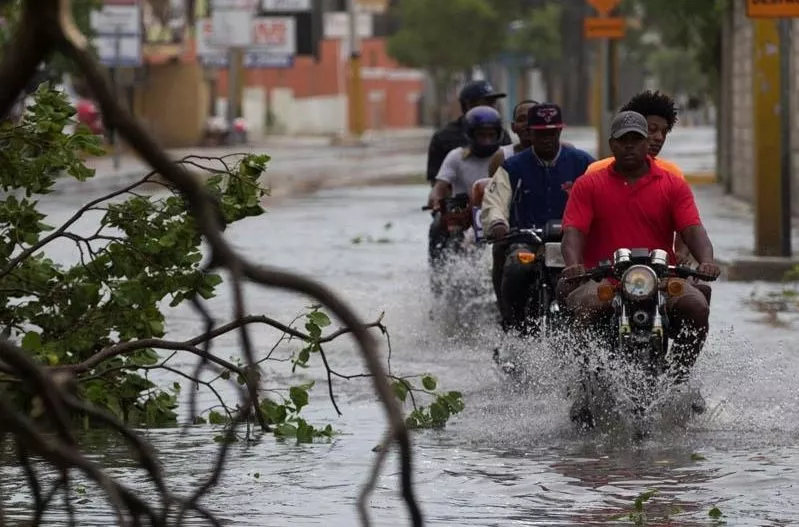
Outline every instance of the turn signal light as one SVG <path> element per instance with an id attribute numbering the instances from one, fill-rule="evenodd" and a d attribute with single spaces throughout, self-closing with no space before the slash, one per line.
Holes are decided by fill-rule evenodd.
<path id="1" fill-rule="evenodd" d="M 682 281 L 678 280 L 668 280 L 666 288 L 667 292 L 670 297 L 677 297 L 682 295 L 684 291 L 684 285 Z"/>
<path id="2" fill-rule="evenodd" d="M 523 251 L 518 253 L 517 252 L 518 260 L 523 264 L 529 264 L 535 261 L 535 254 L 530 252 Z"/>
<path id="3" fill-rule="evenodd" d="M 597 294 L 600 301 L 604 302 L 608 302 L 612 301 L 615 296 L 615 287 L 609 284 L 603 284 L 598 287 Z"/>

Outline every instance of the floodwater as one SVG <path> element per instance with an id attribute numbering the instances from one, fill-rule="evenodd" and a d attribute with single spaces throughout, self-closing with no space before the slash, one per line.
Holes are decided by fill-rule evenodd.
<path id="1" fill-rule="evenodd" d="M 783 327 L 764 324 L 761 316 L 742 305 L 756 285 L 717 283 L 713 292 L 711 338 L 695 370 L 695 381 L 707 398 L 709 411 L 679 426 L 665 423 L 641 443 L 614 433 L 577 434 L 568 420 L 568 403 L 562 397 L 565 379 L 546 345 L 520 342 L 504 344 L 529 348 L 527 386 L 514 387 L 495 369 L 490 352 L 500 337 L 489 313 L 461 323 L 434 304 L 427 289 L 426 234 L 429 216 L 419 210 L 427 194 L 424 186 L 334 190 L 282 202 L 266 214 L 231 227 L 227 235 L 250 260 L 287 267 L 320 279 L 345 297 L 367 321 L 383 314 L 391 335 L 391 368 L 395 374 L 433 373 L 442 389 L 463 391 L 466 409 L 443 430 L 414 433 L 414 483 L 427 525 L 455 526 L 564 525 L 624 525 L 639 493 L 654 489 L 658 491 L 644 507 L 650 525 L 715 525 L 708 512 L 716 506 L 730 526 L 791 525 L 799 521 L 798 371 L 792 319 Z M 233 445 L 224 478 L 203 503 L 230 525 L 351 527 L 358 524 L 354 501 L 376 455 L 371 451 L 384 434 L 385 418 L 368 380 L 333 380 L 337 399 L 345 416 L 338 418 L 327 397 L 324 370 L 317 363 L 299 378 L 316 380 L 306 418 L 311 424 L 331 424 L 340 433 L 332 440 L 299 446 L 267 437 L 258 443 Z M 177 493 L 189 493 L 208 472 L 216 448 L 214 427 L 198 426 L 184 434 L 179 430 L 144 431 L 159 451 L 165 472 Z M 408 525 L 399 492 L 397 457 L 392 454 L 371 503 L 375 526 Z M 312 301 L 281 292 L 247 286 L 247 311 L 289 321 Z M 147 493 L 150 487 L 117 441 L 100 436 L 92 443 L 96 458 L 114 474 Z M 89 486 L 77 497 L 84 526 L 105 526 L 114 523 L 99 490 Z M 343 374 L 363 372 L 363 363 L 349 338 L 343 338 L 327 348 L 332 367 Z M 4 466 L 0 490 L 14 517 L 20 517 L 29 501 L 16 470 Z M 199 318 L 187 308 L 170 312 L 168 338 L 178 340 L 203 331 Z M 265 386 L 278 389 L 288 383 L 290 367 L 284 362 L 269 362 Z M 91 196 L 62 195 L 46 208 L 62 219 L 72 207 Z M 209 305 L 220 322 L 232 317 L 229 292 L 223 290 Z M 277 333 L 262 328 L 252 328 L 258 354 L 265 354 L 277 340 Z M 238 353 L 236 336 L 220 340 L 215 349 L 224 358 Z M 46 524 L 63 524 L 63 513 L 54 508 Z M 278 355 L 283 358 L 300 347 L 292 342 L 280 347 Z M 215 404 L 211 393 L 200 392 L 201 408 Z M 189 367 L 192 357 L 183 357 L 174 364 Z M 68 258 L 65 246 L 59 246 L 59 257 Z"/>

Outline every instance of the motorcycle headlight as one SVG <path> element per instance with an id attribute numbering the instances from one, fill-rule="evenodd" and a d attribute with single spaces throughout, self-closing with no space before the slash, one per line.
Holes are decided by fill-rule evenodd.
<path id="1" fill-rule="evenodd" d="M 644 300 L 652 296 L 655 292 L 657 288 L 657 274 L 650 268 L 643 265 L 633 265 L 622 276 L 622 290 L 625 296 L 632 300 Z"/>

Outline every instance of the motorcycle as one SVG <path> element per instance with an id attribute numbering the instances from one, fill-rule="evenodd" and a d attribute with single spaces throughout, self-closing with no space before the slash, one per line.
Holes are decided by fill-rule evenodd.
<path id="1" fill-rule="evenodd" d="M 458 195 L 442 199 L 433 215 L 439 218 L 440 225 L 446 232 L 446 236 L 439 238 L 439 245 L 432 250 L 430 256 L 431 265 L 430 284 L 434 296 L 443 301 L 448 310 L 435 309 L 430 316 L 443 317 L 448 326 L 458 326 L 481 316 L 491 310 L 490 281 L 490 271 L 483 272 L 485 252 L 480 250 L 484 245 L 480 217 L 480 208 L 473 203 L 474 194 L 470 193 Z M 422 210 L 432 210 L 429 206 Z"/>
<path id="2" fill-rule="evenodd" d="M 559 306 L 555 296 L 555 290 L 562 270 L 565 266 L 561 251 L 562 225 L 560 221 L 550 221 L 543 228 L 533 229 L 513 229 L 505 236 L 490 243 L 509 243 L 508 256 L 516 259 L 522 273 L 529 274 L 523 306 L 519 306 L 522 312 L 520 317 L 526 324 L 535 323 L 539 332 L 549 336 L 555 331 L 561 318 Z"/>
<path id="3" fill-rule="evenodd" d="M 640 432 L 649 410 L 657 400 L 670 366 L 669 351 L 671 324 L 666 311 L 666 298 L 683 295 L 684 281 L 674 279 L 696 278 L 706 281 L 714 281 L 715 277 L 701 274 L 688 267 L 668 265 L 668 253 L 662 250 L 632 249 L 621 248 L 614 252 L 613 259 L 600 262 L 597 267 L 569 280 L 591 280 L 602 282 L 596 295 L 604 302 L 610 302 L 612 313 L 609 322 L 599 325 L 600 340 L 606 347 L 608 353 L 593 357 L 599 361 L 594 368 L 583 362 L 583 389 L 589 400 L 601 400 L 597 393 L 618 392 L 610 397 L 618 404 L 626 401 L 633 418 L 633 423 Z M 572 415 L 573 419 L 588 427 L 595 427 L 595 417 L 602 409 Z M 623 378 L 621 390 L 607 390 L 610 381 L 617 389 L 619 376 Z M 587 355 L 580 358 L 587 360 Z"/>

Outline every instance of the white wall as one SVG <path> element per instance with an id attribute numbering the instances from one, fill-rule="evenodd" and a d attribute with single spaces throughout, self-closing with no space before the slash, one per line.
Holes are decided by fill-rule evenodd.
<path id="1" fill-rule="evenodd" d="M 345 94 L 329 96 L 321 96 L 298 99 L 294 98 L 293 90 L 289 88 L 273 88 L 270 93 L 269 107 L 276 123 L 276 131 L 291 135 L 296 134 L 345 134 L 347 129 L 348 113 L 347 98 Z"/>

